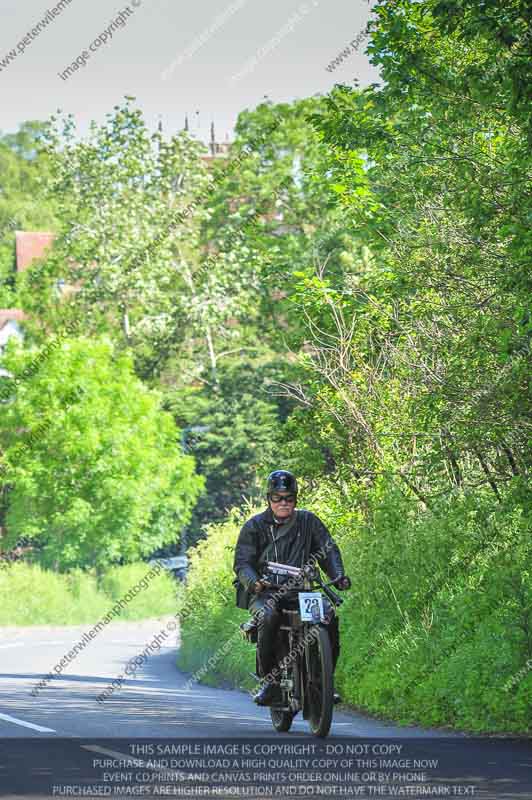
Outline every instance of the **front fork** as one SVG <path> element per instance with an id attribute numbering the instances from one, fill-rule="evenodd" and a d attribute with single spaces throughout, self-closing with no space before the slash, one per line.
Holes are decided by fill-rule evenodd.
<path id="1" fill-rule="evenodd" d="M 303 652 L 297 654 L 291 662 L 283 667 L 280 684 L 286 701 L 285 705 L 295 712 L 303 709 L 305 719 L 306 715 L 306 680 L 310 674 L 309 648 L 306 643 Z M 288 630 L 288 653 L 294 653 L 301 642 L 306 642 L 311 628 L 316 626 L 304 625 L 297 633 L 292 630 Z"/>
<path id="2" fill-rule="evenodd" d="M 297 655 L 289 663 L 283 666 L 280 684 L 283 691 L 283 695 L 286 699 L 285 706 L 295 713 L 303 708 L 303 684 L 301 680 L 301 655 Z M 288 654 L 294 653 L 301 637 L 292 630 L 288 630 Z"/>

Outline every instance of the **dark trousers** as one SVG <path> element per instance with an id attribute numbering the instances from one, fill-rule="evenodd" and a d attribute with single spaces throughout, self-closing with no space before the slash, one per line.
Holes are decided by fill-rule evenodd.
<path id="1" fill-rule="evenodd" d="M 252 595 L 248 608 L 255 618 L 258 626 L 257 657 L 257 664 L 262 678 L 269 674 L 277 664 L 277 659 L 275 651 L 275 645 L 282 617 L 281 609 L 288 604 L 286 597 L 275 598 L 276 589 L 263 591 L 258 595 Z M 333 665 L 333 672 L 336 666 L 340 651 L 338 618 L 334 615 L 332 622 L 327 626 L 331 642 Z M 324 611 L 327 618 L 332 610 L 328 599 L 324 597 Z"/>

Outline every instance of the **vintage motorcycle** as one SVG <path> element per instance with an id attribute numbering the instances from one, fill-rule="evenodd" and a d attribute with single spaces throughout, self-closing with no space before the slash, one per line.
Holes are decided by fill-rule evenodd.
<path id="1" fill-rule="evenodd" d="M 331 727 L 334 701 L 333 661 L 329 634 L 327 627 L 334 619 L 335 607 L 340 606 L 344 600 L 329 588 L 334 582 L 324 584 L 316 567 L 310 565 L 300 568 L 268 561 L 262 580 L 270 582 L 275 574 L 289 579 L 278 587 L 283 597 L 278 606 L 282 616 L 275 648 L 278 662 L 281 702 L 271 705 L 270 710 L 273 727 L 279 732 L 288 732 L 296 715 L 301 709 L 315 737 L 327 737 Z M 249 641 L 257 643 L 257 628 L 253 620 L 240 625 L 243 636 Z"/>

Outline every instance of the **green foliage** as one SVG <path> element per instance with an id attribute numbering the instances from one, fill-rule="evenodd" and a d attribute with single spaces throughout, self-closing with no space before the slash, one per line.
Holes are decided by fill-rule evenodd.
<path id="1" fill-rule="evenodd" d="M 240 114 L 230 161 L 212 168 L 215 186 L 208 199 L 208 213 L 201 225 L 202 268 L 196 275 L 191 311 L 198 314 L 190 328 L 187 343 L 167 364 L 162 376 L 166 390 L 168 408 L 178 401 L 177 425 L 191 429 L 184 441 L 196 457 L 200 473 L 206 476 L 207 490 L 195 509 L 189 540 L 195 540 L 204 524 L 220 519 L 230 507 L 241 502 L 242 496 L 256 500 L 262 493 L 265 473 L 287 459 L 289 445 L 282 426 L 297 405 L 287 386 L 307 378 L 297 363 L 296 352 L 303 343 L 305 331 L 299 309 L 290 302 L 298 270 L 307 270 L 309 261 L 327 261 L 330 272 L 337 273 L 353 260 L 346 222 L 335 211 L 324 187 L 316 182 L 314 172 L 325 156 L 306 114 L 320 106 L 319 100 L 311 99 L 288 105 L 261 104 L 256 110 Z M 208 347 L 205 353 L 202 324 Z"/>
<path id="2" fill-rule="evenodd" d="M 96 576 L 79 572 L 68 574 L 58 574 L 34 565 L 23 563 L 16 563 L 0 570 L 0 594 L 2 601 L 0 608 L 1 622 L 2 626 L 52 624 L 76 624 L 96 620 L 105 614 L 109 607 L 106 597 L 98 591 Z"/>
<path id="3" fill-rule="evenodd" d="M 375 5 L 368 50 L 385 81 L 361 91 L 338 85 L 329 96 L 275 108 L 266 104 L 239 119 L 237 141 L 260 140 L 256 153 L 217 205 L 205 231 L 224 245 L 216 226 L 227 217 L 234 227 L 256 212 L 257 198 L 270 199 L 260 226 L 245 225 L 238 246 L 262 281 L 261 330 L 275 348 L 299 350 L 288 392 L 299 404 L 283 426 L 280 455 L 312 491 L 312 505 L 339 539 L 355 587 L 342 609 L 345 637 L 338 675 L 340 690 L 353 704 L 406 721 L 453 725 L 474 730 L 530 731 L 531 671 L 510 685 L 532 654 L 530 518 L 530 271 L 530 104 L 525 103 L 529 84 L 530 8 L 518 0 L 508 4 L 403 0 Z M 231 633 L 234 611 L 218 600 L 197 597 L 198 606 L 209 603 L 215 630 L 197 612 L 194 625 L 210 643 L 207 656 Z M 210 565 L 221 560 L 216 526 L 202 546 L 202 582 L 207 584 Z M 263 141 L 259 134 L 274 117 L 278 127 Z M 217 670 L 227 678 L 234 666 L 228 663 Z M 221 590 L 222 572 L 214 583 Z M 233 675 L 243 678 L 243 665 Z"/>
<path id="4" fill-rule="evenodd" d="M 12 546 L 22 537 L 37 544 L 36 556 L 43 565 L 64 569 L 135 560 L 178 538 L 180 529 L 187 522 L 203 481 L 195 475 L 193 458 L 181 454 L 172 418 L 160 409 L 161 395 L 144 387 L 134 376 L 130 356 L 114 353 L 109 341 L 64 338 L 58 341 L 36 374 L 29 366 L 37 353 L 12 346 L 3 361 L 8 371 L 18 376 L 15 397 L 9 400 L 0 419 L 0 434 L 7 463 L 6 482 L 9 488 L 6 522 L 8 531 L 4 546 Z"/>
<path id="5" fill-rule="evenodd" d="M 338 204 L 356 225 L 358 243 L 367 247 L 366 262 L 356 261 L 339 278 L 302 272 L 294 299 L 309 319 L 308 329 L 314 349 L 306 359 L 313 378 L 307 383 L 309 403 L 307 429 L 327 431 L 332 458 L 342 476 L 364 477 L 371 488 L 378 474 L 394 474 L 426 505 L 457 488 L 474 489 L 483 483 L 501 503 L 508 483 L 530 469 L 529 425 L 530 401 L 530 281 L 526 253 L 530 253 L 530 197 L 525 176 L 530 173 L 529 121 L 522 105 L 522 92 L 509 76 L 530 40 L 524 26 L 529 14 L 522 3 L 484 3 L 403 0 L 376 4 L 369 50 L 374 64 L 381 67 L 385 84 L 360 91 L 338 86 L 310 116 L 327 153 L 323 177 L 333 175 Z M 301 442 L 295 437 L 294 450 L 301 452 Z"/>
<path id="6" fill-rule="evenodd" d="M 456 494 L 450 499 L 442 499 L 432 512 L 421 515 L 405 494 L 381 481 L 381 490 L 375 493 L 367 515 L 372 522 L 359 521 L 355 535 L 342 531 L 339 539 L 353 587 L 342 610 L 349 635 L 344 638 L 337 676 L 340 689 L 353 705 L 409 723 L 452 726 L 473 731 L 527 731 L 531 722 L 522 700 L 530 695 L 531 684 L 529 675 L 509 694 L 505 689 L 506 683 L 526 662 L 532 652 L 531 579 L 531 534 L 530 498 L 522 506 L 517 497 L 508 498 L 506 505 L 494 509 L 486 492 L 473 495 Z M 338 524 L 334 512 L 356 497 L 356 490 L 348 497 L 332 488 L 318 499 L 332 515 L 332 527 Z"/>
<path id="7" fill-rule="evenodd" d="M 55 625 L 77 625 L 85 623 L 96 623 L 110 611 L 117 600 L 123 598 L 129 589 L 141 580 L 151 569 L 146 563 L 137 563 L 109 569 L 98 578 L 94 571 L 73 570 L 67 573 L 59 574 L 46 570 L 39 566 L 22 563 L 4 564 L 0 569 L 0 594 L 2 601 L 0 608 L 0 626 Z M 166 613 L 175 613 L 175 582 L 169 574 L 162 572 L 150 580 L 146 589 L 138 593 L 113 619 L 134 620 L 159 617 Z"/>
<path id="8" fill-rule="evenodd" d="M 406 721 L 449 724 L 474 730 L 528 730 L 532 673 L 523 669 L 532 652 L 530 526 L 530 244 L 530 9 L 523 0 L 474 2 L 470 0 L 380 0 L 373 8 L 368 51 L 384 82 L 361 90 L 338 86 L 328 95 L 275 106 L 268 102 L 240 115 L 230 159 L 204 167 L 198 145 L 186 136 L 151 135 L 129 99 L 83 141 L 75 139 L 72 122 L 50 128 L 43 162 L 50 201 L 58 210 L 60 234 L 53 254 L 18 282 L 19 298 L 35 320 L 26 326 L 26 338 L 37 345 L 65 319 L 80 320 L 80 335 L 110 334 L 114 343 L 112 374 L 103 351 L 84 369 L 88 344 L 70 345 L 76 366 L 21 385 L 0 429 L 10 471 L 0 510 L 12 537 L 26 535 L 67 564 L 94 563 L 107 547 L 113 559 L 131 560 L 169 542 L 173 523 L 197 543 L 185 604 L 181 666 L 195 669 L 233 635 L 240 618 L 230 586 L 232 551 L 241 520 L 230 507 L 258 501 L 267 470 L 284 465 L 297 473 L 308 496 L 339 542 L 355 586 L 341 610 L 344 634 L 338 678 L 342 693 L 358 706 Z M 219 660 L 215 672 L 243 682 L 254 665 L 251 647 L 235 639 L 233 652 Z M 14 436 L 41 425 L 32 447 L 13 461 Z M 4 141 L 6 165 L 29 155 L 21 137 L 19 149 Z M 79 289 L 60 298 L 55 282 L 62 277 Z M 132 362 L 138 375 L 160 390 L 152 394 L 131 377 Z M 193 475 L 193 461 L 176 453 L 179 446 L 194 455 L 201 478 Z"/>
<path id="9" fill-rule="evenodd" d="M 236 608 L 234 602 L 235 592 L 231 584 L 234 549 L 240 528 L 244 521 L 242 512 L 233 511 L 226 522 L 208 527 L 207 538 L 199 542 L 193 550 L 189 551 L 190 561 L 186 587 L 181 603 L 181 644 L 178 655 L 178 665 L 180 669 L 190 672 L 200 671 L 230 638 L 231 645 L 226 654 L 219 658 L 214 669 L 206 669 L 205 681 L 212 682 L 214 675 L 220 675 L 238 685 L 248 685 L 251 689 L 252 683 L 248 673 L 255 671 L 254 649 L 242 639 L 238 632 L 238 626 L 246 617 L 245 612 Z M 247 507 L 248 516 L 261 510 Z"/>
<path id="10" fill-rule="evenodd" d="M 183 443 L 185 450 L 194 456 L 199 474 L 205 477 L 205 491 L 195 507 L 190 525 L 189 545 L 196 540 L 205 525 L 225 518 L 229 509 L 242 503 L 243 497 L 255 502 L 264 495 L 264 480 L 259 477 L 272 468 L 278 458 L 278 438 L 284 422 L 294 404 L 276 395 L 274 382 L 286 377 L 289 366 L 271 362 L 268 352 L 240 360 L 228 357 L 219 365 L 217 385 L 204 384 L 200 387 L 187 387 L 166 394 L 165 405 L 174 415 L 177 426 L 183 430 Z"/>
<path id="11" fill-rule="evenodd" d="M 55 325 L 67 318 L 82 319 L 85 334 L 109 332 L 117 341 L 138 349 L 141 359 L 154 360 L 153 349 L 181 328 L 188 315 L 187 287 L 194 267 L 197 220 L 204 214 L 201 203 L 208 188 L 207 173 L 199 158 L 203 147 L 182 133 L 165 142 L 160 131 L 150 134 L 147 130 L 141 112 L 131 107 L 131 97 L 121 107 L 117 106 L 103 125 L 92 124 L 87 139 L 78 139 L 72 117 L 53 118 L 47 127 L 43 150 L 50 166 L 50 175 L 45 182 L 47 195 L 57 208 L 59 217 L 59 234 L 53 250 L 45 264 L 27 272 L 20 281 L 20 293 L 26 309 Z M 77 291 L 61 295 L 55 290 L 58 279 L 77 287 Z"/>
<path id="12" fill-rule="evenodd" d="M 16 134 L 5 134 L 0 136 L 0 308 L 12 307 L 16 305 L 15 264 L 15 230 L 55 230 L 55 216 L 53 204 L 45 199 L 40 188 L 48 173 L 47 159 L 37 151 L 44 132 L 44 124 L 39 122 L 25 122 Z"/>
<path id="13" fill-rule="evenodd" d="M 437 509 L 422 516 L 400 490 L 384 486 L 374 495 L 370 525 L 359 515 L 345 511 L 357 497 L 358 487 L 339 489 L 324 485 L 314 497 L 313 508 L 327 524 L 340 545 L 353 586 L 339 612 L 341 624 L 341 654 L 336 673 L 337 687 L 348 704 L 407 723 L 454 726 L 476 732 L 530 732 L 531 669 L 507 692 L 504 686 L 532 657 L 531 516 L 516 504 L 492 510 L 488 497 L 456 495 L 451 502 L 443 499 Z M 204 671 L 208 682 L 221 677 L 250 688 L 249 672 L 254 671 L 254 649 L 234 635 L 246 613 L 236 609 L 231 583 L 234 548 L 241 524 L 260 509 L 248 508 L 245 514 L 232 514 L 227 522 L 209 527 L 208 537 L 191 552 L 191 564 L 183 606 L 182 641 L 178 663 L 181 668 L 195 673 L 215 657 L 214 667 Z M 220 654 L 230 639 L 231 652 Z"/>
<path id="14" fill-rule="evenodd" d="M 323 107 L 323 99 L 309 98 L 289 104 L 262 103 L 254 110 L 241 113 L 236 126 L 235 152 L 249 152 L 239 171 L 231 171 L 218 184 L 218 189 L 210 200 L 211 211 L 203 229 L 203 238 L 214 256 L 207 262 L 230 273 L 232 281 L 245 281 L 253 292 L 254 303 L 247 317 L 277 351 L 287 340 L 297 348 L 304 341 L 300 315 L 293 312 L 288 301 L 293 288 L 293 275 L 299 270 L 326 264 L 328 272 L 336 275 L 342 272 L 342 260 L 347 256 L 351 240 L 345 233 L 350 230 L 349 220 L 335 212 L 334 199 L 327 190 L 330 182 L 321 169 L 327 154 L 307 116 Z"/>

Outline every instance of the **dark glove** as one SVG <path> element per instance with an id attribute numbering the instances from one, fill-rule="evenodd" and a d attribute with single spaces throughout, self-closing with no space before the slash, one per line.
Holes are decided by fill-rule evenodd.
<path id="1" fill-rule="evenodd" d="M 350 589 L 352 584 L 350 578 L 347 576 L 341 576 L 335 580 L 335 586 L 341 591 Z"/>

